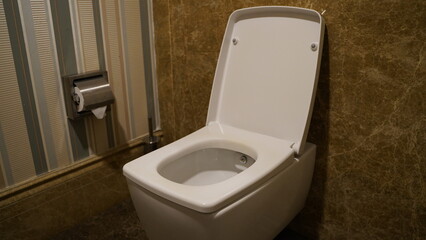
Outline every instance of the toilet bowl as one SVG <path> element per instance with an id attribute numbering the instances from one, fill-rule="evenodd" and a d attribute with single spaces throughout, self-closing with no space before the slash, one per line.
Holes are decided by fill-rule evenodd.
<path id="1" fill-rule="evenodd" d="M 321 56 L 324 25 L 321 15 L 313 10 L 290 7 L 273 6 L 240 9 L 230 15 L 224 37 L 214 79 L 206 126 L 191 134 L 126 164 L 123 169 L 135 208 L 150 240 L 161 239 L 272 239 L 286 226 L 303 207 L 309 190 L 314 168 L 316 147 L 306 141 L 315 94 Z"/>

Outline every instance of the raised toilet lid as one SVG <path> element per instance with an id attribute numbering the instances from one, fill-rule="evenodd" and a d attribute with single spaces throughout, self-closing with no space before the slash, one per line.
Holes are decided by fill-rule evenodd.
<path id="1" fill-rule="evenodd" d="M 320 65 L 324 27 L 323 19 L 319 13 L 313 10 L 292 7 L 272 6 L 270 7 L 259 7 L 237 10 L 230 16 L 223 41 L 215 75 L 207 120 L 207 125 L 211 122 L 216 122 L 267 135 L 290 141 L 294 143 L 292 147 L 297 154 L 302 154 L 308 131 L 314 100 Z"/>

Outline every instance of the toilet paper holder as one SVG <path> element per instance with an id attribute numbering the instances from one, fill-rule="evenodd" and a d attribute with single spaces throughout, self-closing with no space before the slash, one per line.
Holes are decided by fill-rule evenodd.
<path id="1" fill-rule="evenodd" d="M 110 104 L 114 103 L 114 97 L 108 79 L 107 71 L 95 71 L 86 73 L 64 76 L 62 77 L 65 102 L 67 114 L 68 118 L 73 120 L 92 115 L 92 110 L 106 106 L 106 111 L 110 112 Z"/>

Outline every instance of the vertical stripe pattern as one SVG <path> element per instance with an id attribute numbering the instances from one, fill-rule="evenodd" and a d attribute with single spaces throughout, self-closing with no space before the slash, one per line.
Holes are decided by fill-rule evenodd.
<path id="1" fill-rule="evenodd" d="M 93 4 L 92 0 L 79 0 L 71 2 L 72 7 L 75 11 L 74 16 L 75 18 L 73 27 L 76 34 L 77 42 L 81 44 L 76 50 L 81 52 L 75 55 L 81 58 L 76 61 L 81 63 L 80 69 L 81 69 L 80 73 L 91 71 L 95 71 L 100 69 L 99 62 L 95 24 Z M 91 152 L 98 154 L 104 152 L 109 149 L 108 132 L 106 119 L 102 119 L 100 120 L 92 116 L 85 119 L 87 130 L 87 134 L 89 138 L 90 148 Z"/>
<path id="2" fill-rule="evenodd" d="M 35 169 L 28 135 L 27 131 L 22 103 L 13 59 L 13 55 L 5 15 L 3 1 L 0 1 L 0 67 L 1 65 L 0 77 L 2 86 L 0 88 L 0 100 L 2 104 L 0 106 L 0 144 L 2 159 L 2 167 L 7 171 L 6 178 L 6 182 L 10 185 L 16 182 L 23 181 L 35 175 Z"/>
<path id="3" fill-rule="evenodd" d="M 146 94 L 140 94 L 142 93 L 146 93 L 143 51 L 141 28 L 141 20 L 139 0 L 128 0 L 126 1 L 122 1 L 122 8 L 121 8 L 123 19 L 122 23 L 124 52 L 125 60 L 125 67 L 128 97 L 128 105 L 130 109 L 130 122 L 132 138 L 136 137 L 148 132 L 147 125 L 148 127 L 147 118 L 147 103 Z"/>
<path id="4" fill-rule="evenodd" d="M 100 4 L 98 0 L 92 0 L 93 4 L 94 17 L 95 21 L 95 27 L 97 43 L 98 54 L 100 69 L 102 70 L 106 70 L 105 62 L 104 45 L 103 41 L 102 24 L 101 17 Z M 108 145 L 109 149 L 115 146 L 115 138 L 113 128 L 113 120 L 111 114 L 107 114 L 105 120 L 106 118 L 107 125 L 106 123 L 107 129 Z"/>
<path id="5" fill-rule="evenodd" d="M 73 2 L 75 3 L 78 17 L 78 27 L 75 28 L 79 31 L 76 36 L 80 38 L 79 41 L 81 44 L 81 54 L 76 54 L 83 57 L 80 61 L 83 65 L 82 68 L 82 72 L 93 71 L 100 69 L 99 63 L 96 31 L 93 4 L 92 0 L 77 0 Z M 106 119 L 99 120 L 92 116 L 86 119 L 86 123 L 88 127 L 88 134 L 90 141 L 90 146 L 93 153 L 102 153 L 109 149 L 109 145 L 107 131 L 107 123 Z"/>
<path id="6" fill-rule="evenodd" d="M 76 53 L 74 47 L 74 42 L 73 35 L 71 30 L 72 28 L 69 4 L 68 0 L 63 0 L 59 1 L 55 0 L 51 0 L 52 17 L 54 25 L 56 45 L 57 47 L 57 52 L 61 75 L 64 76 L 78 73 L 76 59 Z M 68 120 L 69 131 L 74 161 L 81 160 L 89 156 L 89 146 L 86 132 L 85 119 L 80 119 L 78 120 Z"/>
<path id="7" fill-rule="evenodd" d="M 42 136 L 40 131 L 34 95 L 30 74 L 22 28 L 22 25 L 20 19 L 19 7 L 16 1 L 7 1 L 3 2 L 12 50 L 14 60 L 14 64 L 16 71 L 16 75 L 19 87 L 22 103 L 25 107 L 23 108 L 30 145 L 32 152 L 36 174 L 41 174 L 47 171 L 46 157 L 44 152 Z"/>
<path id="8" fill-rule="evenodd" d="M 106 68 L 109 74 L 110 84 L 113 90 L 114 95 L 116 99 L 115 104 L 113 107 L 113 120 L 116 139 L 118 145 L 122 144 L 130 140 L 129 113 L 127 97 L 127 87 L 125 81 L 123 65 L 121 30 L 120 21 L 119 2 L 115 0 L 109 1 L 102 1 L 101 4 L 103 32 L 106 62 Z"/>
<path id="9" fill-rule="evenodd" d="M 92 71 L 99 70 L 98 54 L 97 49 L 96 35 L 94 22 L 93 7 L 91 0 L 77 0 L 77 7 L 79 19 L 79 25 L 82 47 L 83 58 L 84 66 L 84 72 L 88 71 Z"/>
<path id="10" fill-rule="evenodd" d="M 150 75 L 145 71 L 144 66 L 151 66 L 144 53 L 150 47 L 144 46 L 142 30 L 144 23 L 141 13 L 143 6 L 139 0 L 110 0 L 106 1 L 88 0 L 26 0 L 8 1 L 0 0 L 0 78 L 2 86 L 0 90 L 0 99 L 3 103 L 0 108 L 0 189 L 19 183 L 45 172 L 70 165 L 75 161 L 84 159 L 93 154 L 101 153 L 115 146 L 122 145 L 135 138 L 148 133 L 147 115 L 148 104 L 154 103 L 147 100 L 145 76 Z M 115 98 L 107 117 L 101 121 L 91 116 L 80 120 L 71 120 L 67 118 L 63 99 L 62 76 L 97 70 L 107 70 L 109 79 Z"/>
<path id="11" fill-rule="evenodd" d="M 31 2 L 25 1 L 20 1 L 21 11 L 23 22 L 26 27 L 25 31 L 26 35 L 25 41 L 29 52 L 29 61 L 33 83 L 37 92 L 36 97 L 37 106 L 41 120 L 40 120 L 43 131 L 44 145 L 46 149 L 50 168 L 52 169 L 65 166 L 72 162 L 71 151 L 64 107 L 61 88 L 59 69 L 58 69 L 53 32 L 50 16 L 50 3 L 46 0 L 32 0 Z"/>

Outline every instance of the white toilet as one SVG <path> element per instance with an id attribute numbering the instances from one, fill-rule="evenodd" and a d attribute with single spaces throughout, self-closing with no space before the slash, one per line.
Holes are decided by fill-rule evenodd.
<path id="1" fill-rule="evenodd" d="M 213 85 L 206 126 L 190 135 L 126 164 L 123 169 L 137 213 L 150 239 L 198 239 L 273 239 L 294 217 L 303 208 L 311 182 L 314 167 L 316 147 L 306 141 L 312 111 L 320 65 L 324 24 L 321 15 L 313 10 L 290 7 L 275 6 L 248 8 L 235 11 L 229 19 L 221 49 Z"/>

